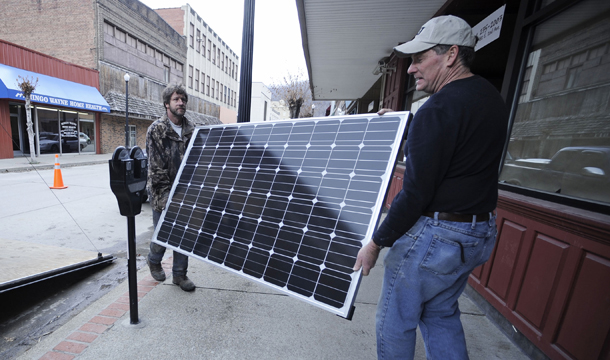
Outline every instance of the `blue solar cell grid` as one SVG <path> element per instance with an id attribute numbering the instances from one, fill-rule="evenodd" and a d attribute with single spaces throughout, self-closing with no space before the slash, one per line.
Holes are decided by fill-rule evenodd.
<path id="1" fill-rule="evenodd" d="M 361 275 L 352 271 L 358 251 L 370 238 L 378 219 L 402 136 L 408 113 L 395 113 L 389 116 L 365 115 L 258 123 L 246 123 L 197 128 L 186 153 L 177 180 L 173 185 L 168 203 L 153 237 L 156 243 L 233 271 L 345 317 L 353 303 Z"/>

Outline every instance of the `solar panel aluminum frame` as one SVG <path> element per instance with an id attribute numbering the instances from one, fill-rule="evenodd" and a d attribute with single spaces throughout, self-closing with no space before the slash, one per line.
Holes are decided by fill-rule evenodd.
<path id="1" fill-rule="evenodd" d="M 177 245 L 170 244 L 170 239 L 164 240 L 159 240 L 159 235 L 163 230 L 164 226 L 173 228 L 176 224 L 176 218 L 171 217 L 178 214 L 172 213 L 168 215 L 169 209 L 173 206 L 175 208 L 183 205 L 177 203 L 178 200 L 183 201 L 178 198 L 174 201 L 177 191 L 180 186 L 183 175 L 188 176 L 188 171 L 184 171 L 190 158 L 194 147 L 197 142 L 199 132 L 206 132 L 210 134 L 216 129 L 221 128 L 223 132 L 237 127 L 236 133 L 242 130 L 247 130 L 249 127 L 254 132 L 258 126 L 289 126 L 286 124 L 292 124 L 293 128 L 304 125 L 311 124 L 315 127 L 321 125 L 339 122 L 339 124 L 351 124 L 350 121 L 358 121 L 364 119 L 368 121 L 367 126 L 377 120 L 386 121 L 396 118 L 396 131 L 391 138 L 389 136 L 387 141 L 391 141 L 390 148 L 386 155 L 385 163 L 385 168 L 380 176 L 379 190 L 374 201 L 374 205 L 370 208 L 371 212 L 368 216 L 365 234 L 360 234 L 357 249 L 351 249 L 351 267 L 355 262 L 355 258 L 354 254 L 372 238 L 372 235 L 378 224 L 380 218 L 384 200 L 387 193 L 389 184 L 392 178 L 398 152 L 400 149 L 408 118 L 412 115 L 408 112 L 395 112 L 380 116 L 373 114 L 366 114 L 339 116 L 319 118 L 295 119 L 291 119 L 265 122 L 249 123 L 223 124 L 196 128 L 183 158 L 183 160 L 173 185 L 168 199 L 168 203 L 162 213 L 152 238 L 152 241 L 167 248 L 220 267 L 245 277 L 249 279 L 271 287 L 281 292 L 304 301 L 318 307 L 345 318 L 351 318 L 353 306 L 361 279 L 361 270 L 356 272 L 351 271 L 349 274 L 349 287 L 346 292 L 344 302 L 339 306 L 333 306 L 325 302 L 317 300 L 314 295 L 305 296 L 304 294 L 290 290 L 287 285 L 279 286 L 271 282 L 265 280 L 264 276 L 259 277 L 253 276 L 247 273 L 242 269 L 238 270 L 234 268 L 227 266 L 224 262 L 220 263 L 209 258 L 209 254 L 203 257 L 194 252 L 194 246 L 190 251 L 182 249 L 180 245 L 183 240 Z M 198 162 L 193 166 L 197 169 L 207 167 L 208 170 L 212 168 L 212 162 L 202 163 Z M 211 196 L 208 202 L 198 208 L 206 207 L 204 218 L 210 211 L 210 205 L 213 200 Z M 279 169 L 285 166 L 281 161 L 277 164 L 276 175 Z M 226 159 L 222 172 L 224 175 L 224 169 L 228 163 L 229 156 L 228 153 Z M 227 215 L 223 209 L 222 215 L 219 219 L 219 223 L 223 221 L 222 216 Z M 195 188 L 195 186 L 191 186 L 190 180 L 185 189 Z M 292 192 L 288 198 L 288 204 L 293 199 Z M 236 182 L 238 177 L 231 179 L 229 176 L 228 181 Z M 201 235 L 204 224 L 197 230 Z M 253 139 L 249 138 L 247 147 L 248 149 Z M 336 230 L 341 221 L 340 216 L 337 220 L 337 225 Z M 341 204 L 341 211 L 345 205 L 345 200 Z M 214 239 L 209 242 L 216 241 L 216 233 L 213 234 Z M 339 137 L 340 132 L 338 130 L 334 137 Z M 203 181 L 199 187 L 204 191 Z M 178 193 L 182 194 L 184 183 Z M 226 198 L 225 208 L 230 202 Z M 291 146 L 286 142 L 284 149 Z M 264 162 L 265 156 L 262 156 L 260 162 Z M 218 185 L 222 179 L 220 174 L 219 176 Z M 196 205 L 202 205 L 198 203 L 191 206 L 195 209 Z M 266 194 L 268 199 L 272 191 Z M 243 168 L 240 164 L 238 173 Z M 331 235 L 331 240 L 333 240 L 334 230 Z M 350 177 L 354 176 L 354 171 L 351 172 Z M 282 228 L 282 222 L 280 222 L 278 227 Z M 227 259 L 228 249 L 225 255 L 225 260 Z M 241 222 L 242 217 L 240 213 L 239 218 Z M 257 221 L 261 224 L 261 217 Z M 214 192 L 219 188 L 216 185 Z M 306 225 L 303 231 L 307 232 Z M 189 222 L 195 217 L 190 217 Z M 313 139 L 314 132 L 310 136 Z M 216 149 L 220 148 L 217 143 Z M 192 162 L 188 165 L 193 167 Z M 287 210 L 283 217 L 289 212 Z M 188 224 L 184 230 L 185 234 Z M 309 142 L 306 148 L 309 149 Z M 230 191 L 233 193 L 233 186 Z M 361 144 L 365 144 L 363 139 Z M 262 144 L 257 144 L 260 148 Z M 302 169 L 298 169 L 299 174 Z M 251 196 L 250 191 L 247 196 Z M 243 210 L 245 205 L 241 205 Z M 271 249 L 270 253 L 273 253 L 273 249 Z M 321 285 L 316 282 L 316 286 Z M 360 145 L 361 150 L 364 146 Z M 233 143 L 230 147 L 233 149 Z M 246 156 L 244 154 L 243 162 Z M 366 133 L 361 136 L 365 137 Z M 203 148 L 206 147 L 204 142 Z M 359 172 L 364 170 L 358 169 Z M 213 244 L 208 247 L 212 248 Z M 323 173 L 327 173 L 324 169 Z M 231 245 L 233 240 L 231 237 Z M 266 266 L 270 266 L 268 262 Z M 312 219 L 307 219 L 308 222 Z M 295 262 L 293 265 L 296 268 Z M 266 149 L 267 145 L 263 147 Z M 200 197 L 196 199 L 199 201 Z M 256 171 L 259 171 L 257 167 Z M 299 184 L 295 183 L 295 186 Z M 314 204 L 316 200 L 313 200 Z M 318 282 L 321 277 L 321 273 Z M 376 162 L 381 163 L 381 161 Z"/>

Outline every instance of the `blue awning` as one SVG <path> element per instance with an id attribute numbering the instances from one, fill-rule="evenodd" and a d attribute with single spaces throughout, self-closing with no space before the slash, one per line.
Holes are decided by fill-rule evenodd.
<path id="1" fill-rule="evenodd" d="M 17 83 L 18 76 L 35 80 L 37 78 L 38 82 L 34 91 L 31 95 L 31 102 L 36 103 L 77 109 L 85 111 L 106 112 L 110 112 L 109 105 L 96 88 L 89 86 L 65 80 L 0 64 L 0 98 L 4 98 L 21 100 L 25 100 L 22 92 Z"/>

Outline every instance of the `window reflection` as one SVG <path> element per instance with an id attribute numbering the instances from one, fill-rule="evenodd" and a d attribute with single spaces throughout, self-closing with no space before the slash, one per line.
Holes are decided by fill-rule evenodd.
<path id="1" fill-rule="evenodd" d="M 38 107 L 37 112 L 39 128 L 39 144 L 41 153 L 54 153 L 59 154 L 60 152 L 59 129 L 58 111 L 39 108 Z"/>
<path id="2" fill-rule="evenodd" d="M 580 3 L 537 27 L 519 94 L 519 101 L 508 148 L 509 152 L 500 177 L 500 181 L 549 192 L 610 203 L 610 114 L 608 104 L 610 96 L 610 2 L 603 0 L 588 0 Z"/>
<path id="3" fill-rule="evenodd" d="M 86 152 L 90 153 L 95 152 L 95 145 L 96 137 L 95 139 L 94 114 L 79 113 L 79 130 L 80 128 L 79 136 L 81 152 Z"/>
<path id="4" fill-rule="evenodd" d="M 62 153 L 78 153 L 80 145 L 78 126 L 78 115 L 76 112 L 72 112 L 60 111 L 61 127 L 61 145 Z"/>

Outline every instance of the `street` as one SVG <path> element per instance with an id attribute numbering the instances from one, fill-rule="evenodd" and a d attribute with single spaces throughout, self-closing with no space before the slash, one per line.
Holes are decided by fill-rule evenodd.
<path id="1" fill-rule="evenodd" d="M 125 280 L 127 276 L 127 219 L 120 215 L 116 199 L 109 186 L 109 172 L 108 164 L 68 167 L 61 170 L 64 184 L 68 189 L 52 190 L 54 170 L 18 172 L 0 174 L 0 197 L 3 205 L 0 209 L 0 241 L 4 240 L 4 244 L 24 243 L 51 249 L 57 247 L 67 254 L 89 252 L 94 256 L 99 252 L 103 255 L 114 255 L 117 259 L 109 266 L 74 273 L 0 294 L 0 305 L 3 309 L 0 318 L 0 358 L 11 358 L 26 350 L 29 346 L 59 327 L 83 309 Z M 148 251 L 148 243 L 153 231 L 150 204 L 144 203 L 140 214 L 136 218 L 136 249 L 138 268 L 145 266 L 144 257 Z M 19 265 L 36 272 L 37 261 L 33 260 Z M 4 248 L 3 255 L 7 255 L 12 250 Z M 3 267 L 5 273 L 11 270 Z"/>

